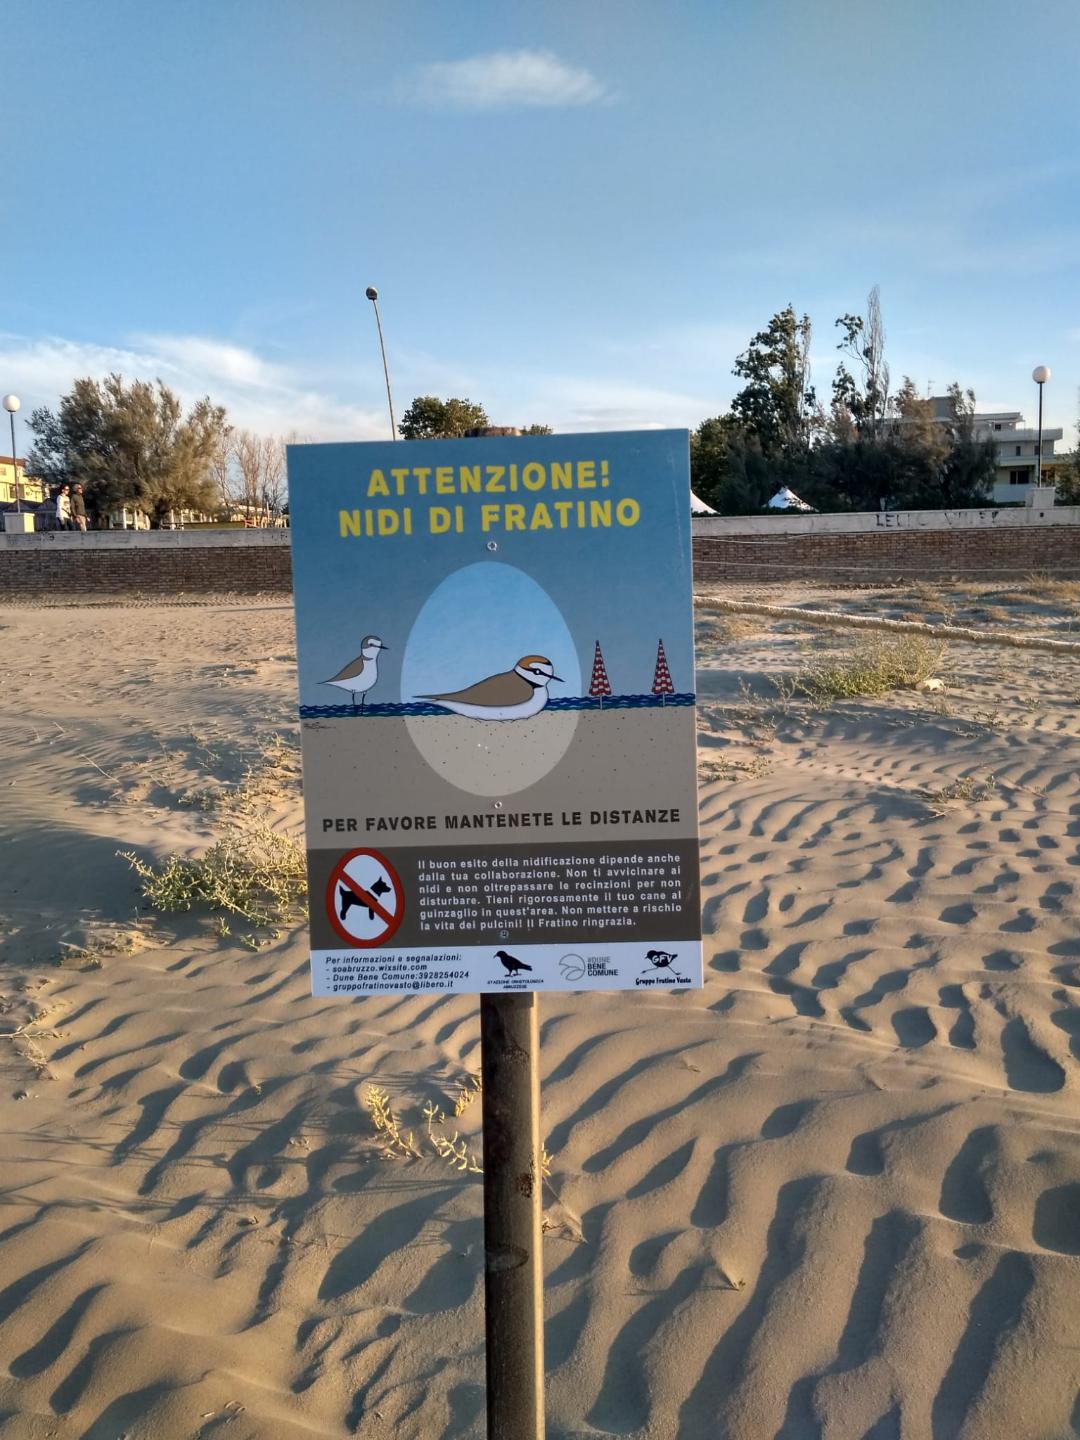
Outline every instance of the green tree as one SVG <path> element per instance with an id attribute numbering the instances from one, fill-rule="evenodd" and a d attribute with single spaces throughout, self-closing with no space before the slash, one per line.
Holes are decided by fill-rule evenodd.
<path id="1" fill-rule="evenodd" d="M 732 447 L 740 435 L 739 427 L 729 414 L 702 421 L 690 436 L 691 489 L 701 499 L 718 510 L 722 508 L 722 497 L 729 476 Z"/>
<path id="2" fill-rule="evenodd" d="M 36 473 L 51 483 L 83 483 L 89 508 L 99 513 L 121 506 L 132 507 L 147 515 L 154 526 L 160 526 L 170 512 L 184 509 L 211 514 L 218 506 L 215 466 L 227 428 L 224 408 L 203 397 L 184 416 L 180 399 L 161 381 L 125 383 L 119 374 L 111 374 L 101 383 L 90 378 L 78 379 L 55 413 L 44 407 L 33 412 L 29 423 L 37 441 L 31 457 Z"/>
<path id="3" fill-rule="evenodd" d="M 935 504 L 950 508 L 957 508 L 987 504 L 992 500 L 994 480 L 996 476 L 996 447 L 991 439 L 977 440 L 975 434 L 975 395 L 973 389 L 962 390 L 957 381 L 948 386 L 949 414 L 943 422 L 951 442 L 940 477 Z"/>
<path id="4" fill-rule="evenodd" d="M 893 508 L 900 504 L 907 484 L 908 459 L 894 442 L 873 442 L 856 436 L 848 441 L 832 439 L 814 450 L 808 476 L 798 494 L 820 511 L 870 511 Z"/>
<path id="5" fill-rule="evenodd" d="M 748 382 L 732 401 L 731 413 L 748 438 L 754 437 L 765 459 L 783 458 L 789 460 L 807 452 L 816 427 L 816 397 L 810 382 L 809 354 L 812 330 L 809 315 L 798 318 L 791 304 L 773 316 L 766 328 L 753 337 L 746 351 L 737 358 L 733 373 Z"/>
<path id="6" fill-rule="evenodd" d="M 417 397 L 404 413 L 398 426 L 401 437 L 407 440 L 417 440 L 439 438 L 460 438 L 470 429 L 487 427 L 490 423 L 484 407 L 467 399 L 451 398 L 444 400 L 429 395 Z"/>
<path id="7" fill-rule="evenodd" d="M 875 441 L 884 433 L 889 400 L 890 371 L 884 357 L 885 331 L 881 314 L 879 289 L 875 285 L 868 296 L 866 317 L 848 313 L 834 322 L 844 334 L 837 347 L 853 363 L 854 375 L 842 361 L 833 382 L 832 417 L 831 426 L 834 438 L 846 443 L 856 438 Z"/>
<path id="8" fill-rule="evenodd" d="M 1080 419 L 1077 424 L 1078 444 L 1070 457 L 1068 465 L 1056 483 L 1057 499 L 1060 503 L 1070 505 L 1080 505 Z"/>
<path id="9" fill-rule="evenodd" d="M 552 427 L 541 424 L 531 424 L 520 429 L 521 436 L 540 436 L 549 435 L 553 433 Z"/>
<path id="10" fill-rule="evenodd" d="M 1058 502 L 1065 505 L 1080 505 L 1080 450 L 1071 457 L 1071 463 L 1056 482 L 1056 497 Z"/>

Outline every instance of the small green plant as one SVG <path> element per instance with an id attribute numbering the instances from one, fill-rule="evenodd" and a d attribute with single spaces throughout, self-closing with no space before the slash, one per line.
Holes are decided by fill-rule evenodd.
<path id="1" fill-rule="evenodd" d="M 990 798 L 997 792 L 997 781 L 993 775 L 988 776 L 985 781 L 977 781 L 974 776 L 966 775 L 949 782 L 938 790 L 920 791 L 921 796 L 935 808 L 952 803 L 976 803 Z"/>
<path id="2" fill-rule="evenodd" d="M 276 831 L 263 822 L 251 820 L 225 834 L 200 858 L 191 860 L 173 854 L 158 866 L 144 861 L 132 852 L 118 852 L 140 876 L 143 894 L 154 908 L 164 912 L 189 910 L 201 903 L 213 910 L 239 915 L 255 927 L 272 928 L 299 915 L 306 890 L 305 854 L 299 842 Z"/>
<path id="3" fill-rule="evenodd" d="M 996 705 L 990 708 L 975 708 L 970 713 L 969 719 L 978 726 L 992 730 L 1002 729 L 1006 723 L 1006 719 L 1000 707 Z"/>
<path id="4" fill-rule="evenodd" d="M 469 1072 L 466 1080 L 459 1083 L 457 1096 L 454 1105 L 454 1117 L 459 1117 L 477 1097 L 482 1094 L 482 1076 L 480 1072 Z"/>
<path id="5" fill-rule="evenodd" d="M 104 957 L 133 954 L 138 949 L 138 938 L 130 933 L 118 932 L 93 939 L 85 945 L 63 943 L 54 961 L 57 967 L 63 967 L 70 962 L 78 964 L 84 969 L 102 969 Z"/>
<path id="6" fill-rule="evenodd" d="M 442 1128 L 445 1124 L 445 1115 L 440 1108 L 428 1102 L 423 1111 L 427 1122 L 427 1138 L 435 1153 L 448 1164 L 462 1172 L 482 1173 L 482 1169 L 466 1140 L 459 1140 L 457 1130 L 448 1135 Z"/>
<path id="7" fill-rule="evenodd" d="M 790 701 L 800 696 L 817 705 L 865 696 L 878 696 L 900 688 L 913 688 L 931 677 L 940 666 L 946 652 L 946 646 L 919 635 L 904 635 L 899 637 L 875 638 L 859 643 L 846 658 L 832 660 L 820 659 L 812 661 L 796 675 L 775 677 L 773 683 L 782 700 Z"/>
<path id="8" fill-rule="evenodd" d="M 402 1157 L 422 1158 L 422 1153 L 415 1141 L 413 1131 L 403 1132 L 390 1102 L 388 1093 L 381 1087 L 368 1085 L 365 1090 L 365 1102 L 374 1127 L 384 1144 L 383 1157 L 389 1159 Z"/>
<path id="9" fill-rule="evenodd" d="M 727 781 L 762 778 L 772 770 L 772 759 L 768 754 L 761 752 L 747 760 L 733 759 L 726 756 L 703 758 L 699 758 L 698 771 L 701 778 L 704 782 Z"/>
<path id="10" fill-rule="evenodd" d="M 375 1130 L 383 1143 L 382 1157 L 386 1159 L 423 1159 L 425 1155 L 413 1131 L 404 1129 L 391 1105 L 387 1091 L 378 1085 L 365 1086 L 364 1102 Z M 425 1119 L 425 1136 L 431 1153 L 459 1172 L 477 1174 L 483 1174 L 483 1167 L 468 1140 L 460 1137 L 458 1130 L 446 1131 L 447 1117 L 441 1107 L 428 1100 L 422 1112 Z M 482 1076 L 471 1071 L 466 1080 L 458 1083 L 453 1113 L 458 1117 L 482 1092 Z M 550 1178 L 552 1158 L 542 1146 L 540 1162 L 541 1179 Z"/>

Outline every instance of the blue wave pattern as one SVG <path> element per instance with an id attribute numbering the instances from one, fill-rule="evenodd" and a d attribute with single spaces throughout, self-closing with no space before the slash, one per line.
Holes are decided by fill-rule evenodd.
<path id="1" fill-rule="evenodd" d="M 587 711 L 684 706 L 693 706 L 697 698 L 694 693 L 678 693 L 664 696 L 650 694 L 636 695 L 604 696 L 602 703 L 597 697 L 560 697 L 549 700 L 545 710 L 554 711 Z M 403 703 L 368 702 L 363 711 L 348 704 L 317 706 L 301 705 L 297 708 L 301 719 L 406 716 L 444 716 L 450 713 L 442 707 L 427 701 L 415 701 Z"/>

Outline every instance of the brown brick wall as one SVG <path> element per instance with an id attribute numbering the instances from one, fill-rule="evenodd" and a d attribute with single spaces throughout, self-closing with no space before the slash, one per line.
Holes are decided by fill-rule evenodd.
<path id="1" fill-rule="evenodd" d="M 699 581 L 753 582 L 814 580 L 858 584 L 922 578 L 1018 579 L 1037 571 L 1080 578 L 1080 525 L 1040 527 L 761 535 L 694 535 L 695 578 Z M 287 593 L 292 589 L 289 544 L 246 544 L 240 540 L 230 545 L 133 545 L 114 548 L 41 545 L 0 547 L 0 595 L 62 600 L 68 596 L 107 597 L 113 595 L 177 596 L 207 593 Z"/>
<path id="2" fill-rule="evenodd" d="M 922 578 L 1018 579 L 1040 570 L 1063 576 L 1080 577 L 1080 526 L 865 532 L 829 534 L 778 534 L 774 536 L 695 535 L 693 542 L 695 580 L 737 582 L 819 580 L 831 582 L 867 583 Z"/>
<path id="3" fill-rule="evenodd" d="M 92 549 L 63 548 L 13 549 L 0 551 L 0 594 L 60 599 L 67 595 L 109 596 L 118 595 L 178 596 L 182 594 L 288 592 L 292 589 L 289 545 L 236 546 Z"/>

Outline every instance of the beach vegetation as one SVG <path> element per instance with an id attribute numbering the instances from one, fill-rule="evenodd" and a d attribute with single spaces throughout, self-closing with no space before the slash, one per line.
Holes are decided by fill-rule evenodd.
<path id="1" fill-rule="evenodd" d="M 364 1094 L 364 1099 L 372 1124 L 383 1145 L 383 1158 L 423 1158 L 423 1154 L 416 1142 L 413 1132 L 402 1129 L 386 1090 L 376 1085 L 367 1085 Z"/>
<path id="2" fill-rule="evenodd" d="M 162 912 L 188 911 L 200 905 L 220 914 L 236 914 L 258 929 L 272 929 L 301 916 L 306 892 L 306 865 L 303 847 L 296 839 L 276 831 L 263 821 L 250 818 L 218 839 L 203 856 L 194 859 L 173 854 L 160 863 L 147 862 L 133 852 L 119 851 L 139 876 L 143 894 L 153 908 Z"/>
<path id="3" fill-rule="evenodd" d="M 1055 577 L 1045 572 L 1034 572 L 1026 578 L 1021 587 L 1013 593 L 1016 600 L 1022 602 L 1068 602 L 1080 599 L 1080 580 L 1073 580 Z"/>
<path id="4" fill-rule="evenodd" d="M 457 1118 L 471 1105 L 476 1098 L 482 1094 L 482 1076 L 480 1072 L 469 1072 L 465 1080 L 458 1083 L 458 1090 L 454 1105 L 454 1114 Z"/>
<path id="5" fill-rule="evenodd" d="M 980 780 L 970 774 L 956 778 L 937 789 L 920 791 L 919 794 L 935 808 L 956 803 L 968 804 L 983 801 L 993 797 L 997 791 L 997 781 L 993 775 L 987 776 L 985 780 Z"/>
<path id="6" fill-rule="evenodd" d="M 441 1108 L 429 1101 L 423 1111 L 427 1124 L 427 1138 L 434 1153 L 453 1168 L 463 1172 L 482 1173 L 482 1167 L 466 1140 L 460 1139 L 457 1131 L 448 1134 L 445 1128 L 446 1118 Z"/>
<path id="7" fill-rule="evenodd" d="M 850 653 L 838 658 L 820 658 L 812 660 L 800 671 L 792 675 L 773 677 L 774 686 L 783 701 L 805 699 L 816 705 L 857 698 L 879 696 L 898 689 L 913 689 L 936 674 L 948 647 L 921 635 L 904 634 L 896 637 L 875 637 L 860 641 Z"/>
<path id="8" fill-rule="evenodd" d="M 771 772 L 773 761 L 768 753 L 762 751 L 746 759 L 734 758 L 726 755 L 712 756 L 699 754 L 698 771 L 700 780 L 707 783 L 718 782 L 732 782 L 745 779 L 759 779 Z"/>
<path id="9" fill-rule="evenodd" d="M 118 955 L 130 955 L 136 952 L 146 940 L 138 931 L 118 932 L 88 938 L 85 944 L 62 942 L 55 958 L 56 966 L 62 968 L 70 964 L 76 965 L 83 969 L 102 969 L 105 958 Z"/>
<path id="10" fill-rule="evenodd" d="M 714 611 L 707 602 L 698 606 L 695 621 L 695 641 L 699 649 L 704 645 L 725 646 L 745 641 L 761 634 L 766 625 L 760 618 L 754 616 Z"/>
<path id="11" fill-rule="evenodd" d="M 419 1139 L 413 1129 L 405 1129 L 391 1103 L 388 1092 L 381 1086 L 370 1084 L 365 1087 L 363 1100 L 375 1132 L 383 1144 L 382 1157 L 386 1159 L 422 1159 L 434 1156 L 461 1173 L 483 1174 L 482 1161 L 468 1139 L 447 1128 L 447 1118 L 443 1109 L 429 1100 L 422 1110 L 426 1126 Z M 460 1116 L 482 1092 L 482 1078 L 479 1072 L 469 1072 L 465 1080 L 458 1083 L 456 1097 L 453 1104 L 455 1118 Z M 550 1178 L 552 1158 L 543 1147 L 541 1153 L 541 1177 Z"/>

